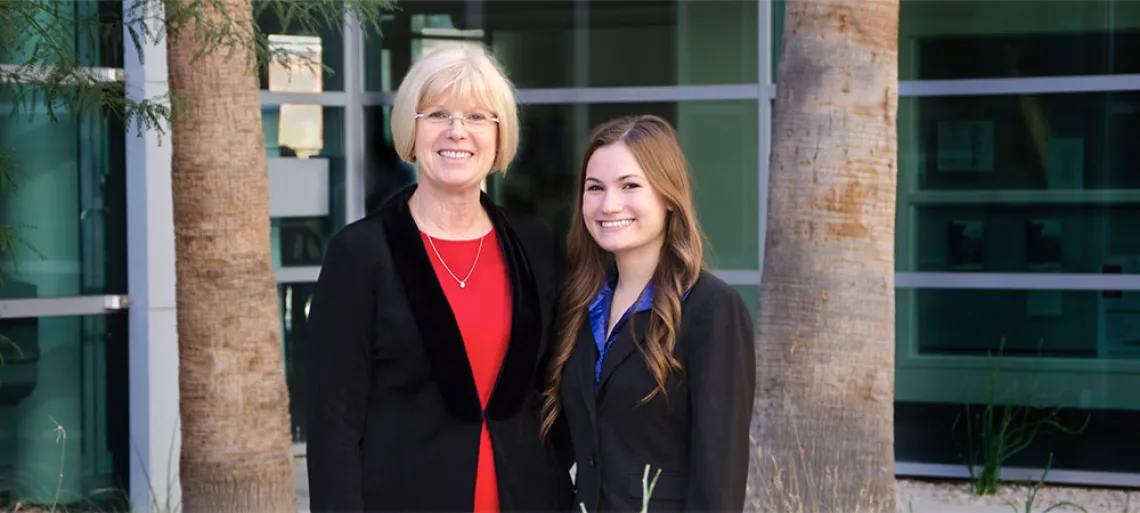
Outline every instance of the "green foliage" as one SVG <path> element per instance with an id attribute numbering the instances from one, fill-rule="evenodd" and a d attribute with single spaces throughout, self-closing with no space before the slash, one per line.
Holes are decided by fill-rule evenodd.
<path id="1" fill-rule="evenodd" d="M 1023 505 L 1024 509 L 1020 509 L 1014 504 L 1008 504 L 1016 513 L 1034 513 L 1033 507 L 1038 494 L 1051 467 L 1053 456 L 1051 452 L 1041 477 L 1037 482 L 1030 482 L 1027 499 Z M 1079 511 L 1083 513 L 1089 513 L 1085 508 L 1072 502 L 1067 501 L 1063 501 L 1052 505 L 1042 511 L 1041 513 L 1047 513 L 1055 509 L 1064 508 L 1071 508 Z"/>
<path id="2" fill-rule="evenodd" d="M 989 377 L 987 403 L 981 413 L 972 415 L 967 404 L 966 409 L 967 455 L 961 456 L 969 472 L 973 494 L 984 495 L 996 493 L 1001 482 L 1000 473 L 1002 467 L 1008 459 L 1028 448 L 1043 428 L 1054 428 L 1065 434 L 1078 434 L 1084 431 L 1091 420 L 1091 416 L 1087 417 L 1083 425 L 1077 428 L 1069 428 L 1062 423 L 1059 416 L 1062 408 L 1041 408 L 1033 406 L 1038 384 L 1037 370 L 1034 371 L 1032 386 L 1021 401 L 1014 401 L 1007 398 L 999 405 L 997 394 L 1001 357 L 1004 351 L 1004 339 L 1000 346 L 996 364 Z"/>
<path id="3" fill-rule="evenodd" d="M 96 112 L 123 120 L 138 136 L 149 131 L 164 137 L 166 122 L 176 115 L 182 104 L 168 94 L 150 98 L 137 98 L 127 94 L 122 75 L 115 70 L 97 67 L 95 48 L 105 54 L 120 55 L 128 43 L 142 55 L 143 47 L 160 42 L 171 33 L 192 28 L 201 50 L 197 56 L 222 51 L 231 56 L 240 49 L 252 49 L 257 62 L 249 62 L 251 74 L 274 63 L 307 61 L 311 58 L 283 48 L 271 48 L 267 37 L 255 23 L 251 26 L 235 22 L 225 0 L 122 0 L 122 12 L 99 9 L 100 2 L 66 2 L 58 0 L 0 0 L 0 101 L 10 102 L 8 118 L 46 116 L 55 123 L 61 115 Z M 378 34 L 382 14 L 394 7 L 394 0 L 254 0 L 254 17 L 275 16 L 284 30 L 298 34 L 311 34 L 323 29 L 343 30 L 342 17 L 351 16 L 373 32 Z M 0 262 L 10 257 L 16 269 L 16 246 L 23 246 L 41 258 L 45 257 L 18 234 L 32 225 L 0 225 Z M 5 148 L 0 148 L 0 201 L 15 191 L 17 170 Z M 14 342 L 0 334 L 0 351 L 12 346 L 19 357 L 20 351 Z M 4 278 L 0 267 L 0 287 Z"/>
<path id="4" fill-rule="evenodd" d="M 0 225 L 0 258 L 10 255 L 14 270 L 18 271 L 19 267 L 18 255 L 14 250 L 19 246 L 25 247 L 43 259 L 43 255 L 30 244 L 19 234 L 19 230 L 33 229 L 32 226 L 24 224 L 14 225 Z M 9 164 L 10 158 L 0 153 L 0 204 L 9 194 L 14 195 L 18 192 L 14 172 Z M 5 365 L 9 359 L 6 355 L 20 359 L 24 359 L 24 353 L 18 344 L 10 338 L 0 332 L 0 365 Z M 3 286 L 4 277 L 3 260 L 0 259 L 0 287 Z M 2 386 L 2 376 L 0 376 L 0 386 Z"/>
<path id="5" fill-rule="evenodd" d="M 164 122 L 170 119 L 178 105 L 177 99 L 169 96 L 136 99 L 127 95 L 121 77 L 109 80 L 110 71 L 91 68 L 92 55 L 75 50 L 79 47 L 107 46 L 125 32 L 125 38 L 139 53 L 147 45 L 163 41 L 168 35 L 191 29 L 200 49 L 195 58 L 218 52 L 232 58 L 238 50 L 252 49 L 257 63 L 250 62 L 250 71 L 267 68 L 270 63 L 308 61 L 309 57 L 284 48 L 271 48 L 267 37 L 256 24 L 248 25 L 237 23 L 224 0 L 123 0 L 122 16 L 79 12 L 72 3 L 49 0 L 8 0 L 0 3 L 0 62 L 15 64 L 0 68 L 0 97 L 12 101 L 9 116 L 36 115 L 33 106 L 42 105 L 45 115 L 55 122 L 58 113 L 104 111 L 125 121 L 139 133 L 149 130 L 163 134 Z M 393 0 L 256 0 L 253 5 L 255 19 L 261 16 L 274 16 L 286 31 L 301 34 L 316 33 L 322 29 L 343 30 L 342 16 L 352 16 L 364 26 L 378 33 L 382 14 L 393 7 Z M 76 31 L 58 29 L 75 26 Z"/>
<path id="6" fill-rule="evenodd" d="M 663 469 L 658 468 L 651 481 L 649 477 L 651 469 L 651 464 L 646 464 L 643 474 L 642 483 L 642 505 L 639 513 L 649 513 L 649 503 L 654 489 L 661 473 Z M 579 502 L 579 508 L 582 513 L 588 513 L 585 503 Z"/>

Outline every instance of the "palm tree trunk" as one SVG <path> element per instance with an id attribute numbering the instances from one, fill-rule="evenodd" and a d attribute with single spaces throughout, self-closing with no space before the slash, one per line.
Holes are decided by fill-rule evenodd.
<path id="1" fill-rule="evenodd" d="M 267 165 L 262 132 L 259 85 L 254 74 L 252 42 L 246 37 L 253 23 L 251 0 L 223 0 L 224 12 L 205 2 L 191 22 L 170 33 L 167 43 L 170 89 L 183 108 L 172 119 L 173 169 L 173 199 L 175 232 L 182 444 L 180 472 L 184 512 L 293 512 L 295 511 L 287 393 L 279 335 L 278 301 L 271 263 Z M 231 41 L 225 43 L 196 41 L 196 27 L 217 34 L 222 22 L 232 23 Z M 199 50 L 209 50 L 196 59 Z"/>
<path id="2" fill-rule="evenodd" d="M 898 0 L 788 0 L 774 114 L 767 236 L 760 297 L 757 407 L 753 432 L 759 446 L 755 466 L 754 506 L 761 511 L 806 511 L 824 513 L 895 512 L 893 433 L 894 341 L 894 241 L 897 145 Z"/>

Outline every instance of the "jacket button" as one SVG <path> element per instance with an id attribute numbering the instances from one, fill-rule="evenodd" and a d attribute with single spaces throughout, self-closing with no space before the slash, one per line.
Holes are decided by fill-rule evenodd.
<path id="1" fill-rule="evenodd" d="M 595 457 L 593 456 L 592 455 L 589 459 L 589 464 L 591 467 L 595 467 L 597 466 Z"/>

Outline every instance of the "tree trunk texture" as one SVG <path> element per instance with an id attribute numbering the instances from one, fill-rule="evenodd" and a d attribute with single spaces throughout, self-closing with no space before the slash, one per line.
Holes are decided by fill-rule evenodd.
<path id="1" fill-rule="evenodd" d="M 169 80 L 172 94 L 186 107 L 172 118 L 173 169 L 172 174 L 176 258 L 178 338 L 180 361 L 181 454 L 180 477 L 184 512 L 292 513 L 295 508 L 287 391 L 280 343 L 278 301 L 271 260 L 267 165 L 262 128 L 259 85 L 253 70 L 253 43 L 224 45 L 192 60 L 203 44 L 195 39 L 195 28 L 192 23 L 171 34 L 167 41 Z M 247 31 L 253 24 L 251 0 L 225 0 L 225 15 L 204 3 L 197 23 L 212 19 L 213 32 L 227 16 L 236 31 Z"/>
<path id="2" fill-rule="evenodd" d="M 753 431 L 756 447 L 751 507 L 757 510 L 822 513 L 895 512 L 893 425 L 894 352 L 894 242 L 897 148 L 898 0 L 788 0 L 773 122 L 768 224 L 759 308 L 758 385 Z"/>

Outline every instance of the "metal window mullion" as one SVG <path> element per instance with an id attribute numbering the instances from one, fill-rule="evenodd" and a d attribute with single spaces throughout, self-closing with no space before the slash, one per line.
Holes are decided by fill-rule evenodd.
<path id="1" fill-rule="evenodd" d="M 908 80 L 899 82 L 899 95 L 915 97 L 930 96 L 970 96 L 993 95 L 1033 94 L 1088 93 L 1116 91 L 1129 91 L 1140 90 L 1140 74 L 1057 76 L 1033 77 L 969 79 L 927 80 Z"/>
<path id="2" fill-rule="evenodd" d="M 344 21 L 344 49 L 345 75 L 344 112 L 345 162 L 344 219 L 346 225 L 363 217 L 365 213 L 365 187 L 364 172 L 365 160 L 364 107 L 363 98 L 365 86 L 364 68 L 365 64 L 364 46 L 365 42 L 365 35 L 362 25 L 352 15 L 346 15 Z"/>
<path id="3" fill-rule="evenodd" d="M 769 95 L 766 91 L 772 87 L 759 83 L 745 83 L 741 84 L 684 86 L 595 87 L 581 87 L 538 89 L 521 89 L 517 91 L 516 98 L 519 103 L 527 105 L 560 104 L 637 103 L 658 103 L 671 102 L 753 100 L 763 99 Z M 362 104 L 368 106 L 388 106 L 394 103 L 395 96 L 394 92 L 370 92 L 362 94 Z"/>
<path id="4" fill-rule="evenodd" d="M 1021 290 L 1073 290 L 1096 291 L 1112 290 L 1129 291 L 1140 290 L 1140 275 L 1134 274 L 1018 273 L 969 273 L 947 272 L 895 272 L 895 288 L 925 289 Z"/>
<path id="5" fill-rule="evenodd" d="M 274 269 L 274 275 L 276 283 L 297 283 L 314 282 L 318 279 L 321 268 L 320 266 L 298 266 L 294 267 L 279 267 Z"/>
<path id="6" fill-rule="evenodd" d="M 8 319 L 77 316 L 106 315 L 127 310 L 129 302 L 126 295 L 89 295 L 52 298 L 42 298 L 10 299 L 0 300 L 0 319 Z"/>
<path id="7" fill-rule="evenodd" d="M 758 96 L 756 82 L 742 84 L 682 86 L 601 87 L 574 88 L 522 89 L 518 91 L 517 98 L 520 104 L 629 103 L 654 102 L 756 100 Z"/>
<path id="8" fill-rule="evenodd" d="M 1115 486 L 1133 488 L 1140 487 L 1140 473 L 1125 473 L 1051 469 L 1047 472 L 1049 483 L 1080 485 L 1101 487 L 1108 486 Z M 901 476 L 955 478 L 970 478 L 968 469 L 961 464 L 942 464 L 901 461 L 895 463 L 895 474 Z M 1039 481 L 1046 469 L 1040 468 L 1014 467 L 1005 467 L 1000 470 L 1003 480 L 1016 481 Z"/>
<path id="9" fill-rule="evenodd" d="M 753 269 L 717 269 L 715 268 L 710 270 L 715 275 L 730 285 L 759 285 L 760 281 L 760 271 Z"/>
<path id="10" fill-rule="evenodd" d="M 25 83 L 52 82 L 56 80 L 50 76 L 57 71 L 59 67 L 48 65 L 33 66 L 10 64 L 0 64 L 0 83 L 15 82 Z M 72 71 L 71 76 L 81 76 L 85 79 L 97 83 L 104 83 L 125 82 L 125 72 L 123 68 L 94 67 L 77 67 Z M 62 85 L 75 85 L 74 80 L 65 80 Z M 13 80 L 12 74 L 18 74 L 18 79 Z"/>
<path id="11" fill-rule="evenodd" d="M 757 93 L 758 125 L 757 130 L 758 174 L 758 254 L 756 284 L 760 284 L 764 267 L 770 170 L 771 126 L 772 122 L 772 101 L 775 96 L 774 77 L 771 70 L 773 59 L 772 54 L 776 46 L 773 42 L 772 4 L 768 1 L 758 0 L 758 76 Z"/>
<path id="12" fill-rule="evenodd" d="M 359 76 L 361 72 L 345 69 L 346 91 L 327 91 L 318 93 L 296 92 L 278 92 L 262 90 L 261 95 L 261 106 L 296 105 L 318 105 L 336 107 L 344 107 L 350 104 L 350 95 L 347 82 L 353 74 Z M 345 56 L 347 60 L 349 52 L 346 41 Z"/>

